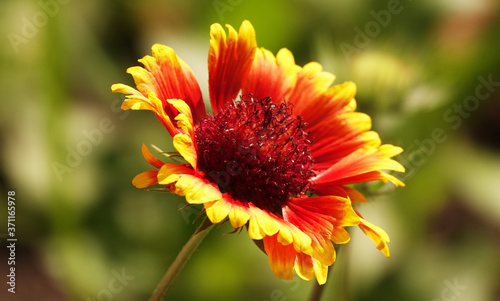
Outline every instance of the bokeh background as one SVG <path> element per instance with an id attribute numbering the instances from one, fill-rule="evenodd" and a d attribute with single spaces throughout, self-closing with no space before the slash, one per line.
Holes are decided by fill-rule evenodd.
<path id="1" fill-rule="evenodd" d="M 405 189 L 374 183 L 357 187 L 365 192 L 371 202 L 359 206 L 367 219 L 387 230 L 391 238 L 391 258 L 387 259 L 359 229 L 352 230 L 352 243 L 342 248 L 329 278 L 323 300 L 443 300 L 500 301 L 500 4 L 497 0 L 379 1 L 282 0 L 138 1 L 2 0 L 0 4 L 1 124 L 0 182 L 5 199 L 8 191 L 15 190 L 17 203 L 16 295 L 7 293 L 6 202 L 0 204 L 0 236 L 1 300 L 147 300 L 178 251 L 201 221 L 193 222 L 201 209 L 195 206 L 178 211 L 185 203 L 182 197 L 134 189 L 130 179 L 149 167 L 140 153 L 141 144 L 154 144 L 166 150 L 171 149 L 169 135 L 150 112 L 125 112 L 118 109 L 124 97 L 110 92 L 112 83 L 134 83 L 125 70 L 150 51 L 151 44 L 159 42 L 170 46 L 191 66 L 207 96 L 207 58 L 210 24 L 217 22 L 237 27 L 247 18 L 256 28 L 258 44 L 276 53 L 282 46 L 292 50 L 299 65 L 315 60 L 337 76 L 337 83 L 352 79 L 358 86 L 358 110 L 372 115 L 374 129 L 379 132 L 384 142 L 402 146 L 406 151 L 397 158 L 406 166 Z M 265 255 L 249 240 L 245 230 L 235 235 L 226 223 L 212 231 L 177 278 L 166 299 L 171 300 L 241 300 L 258 301 L 307 300 L 313 284 L 298 279 L 283 281 L 273 276 Z"/>

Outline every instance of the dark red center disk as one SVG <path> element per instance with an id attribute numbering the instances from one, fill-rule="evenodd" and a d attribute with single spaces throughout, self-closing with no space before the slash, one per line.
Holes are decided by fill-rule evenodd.
<path id="1" fill-rule="evenodd" d="M 198 167 L 208 175 L 213 182 L 217 183 L 222 192 L 229 192 L 237 199 L 243 202 L 250 202 L 260 208 L 281 214 L 281 208 L 290 196 L 298 196 L 309 189 L 309 179 L 315 175 L 312 170 L 312 159 L 308 148 L 311 143 L 303 129 L 305 125 L 301 117 L 293 114 L 293 105 L 285 102 L 275 103 L 269 98 L 257 100 L 247 96 L 236 102 L 224 108 L 215 116 L 210 115 L 199 123 L 195 128 L 195 133 L 198 150 Z"/>

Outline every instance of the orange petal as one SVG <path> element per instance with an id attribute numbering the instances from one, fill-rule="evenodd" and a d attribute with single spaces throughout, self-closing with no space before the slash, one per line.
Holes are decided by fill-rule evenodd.
<path id="1" fill-rule="evenodd" d="M 289 280 L 293 279 L 293 271 L 296 257 L 297 253 L 292 245 L 284 246 L 278 242 L 276 236 L 267 236 L 263 239 L 265 251 L 268 256 L 272 271 L 278 278 Z"/>
<path id="2" fill-rule="evenodd" d="M 377 249 L 382 251 L 386 257 L 390 257 L 390 254 L 388 246 L 388 242 L 390 242 L 389 237 L 385 231 L 379 227 L 363 219 L 360 213 L 356 211 L 357 214 L 360 218 L 360 222 L 359 226 L 362 231 L 373 241 L 377 244 Z"/>
<path id="3" fill-rule="evenodd" d="M 343 190 L 348 194 L 349 198 L 351 201 L 351 203 L 366 203 L 367 201 L 367 200 L 363 194 L 357 190 L 356 189 L 345 186 L 342 186 Z"/>
<path id="4" fill-rule="evenodd" d="M 164 163 L 153 155 L 149 150 L 145 144 L 142 144 L 142 153 L 144 157 L 148 163 L 155 167 L 160 168 L 164 165 Z"/>
<path id="5" fill-rule="evenodd" d="M 149 170 L 151 171 L 146 171 L 135 176 L 133 180 L 132 179 L 132 184 L 137 188 L 144 188 L 158 183 L 157 177 L 158 171 L 156 170 Z"/>
<path id="6" fill-rule="evenodd" d="M 242 24 L 238 34 L 231 25 L 226 25 L 229 33 L 228 36 L 220 24 L 212 24 L 210 33 L 211 37 L 209 54 L 208 59 L 210 100 L 215 115 L 220 107 L 221 108 L 235 99 L 242 86 L 242 81 L 246 76 L 251 67 L 256 49 L 255 30 L 249 21 L 245 20 Z"/>
<path id="7" fill-rule="evenodd" d="M 318 194 L 328 196 L 326 195 L 338 196 L 346 198 L 348 197 L 352 204 L 353 203 L 363 203 L 367 202 L 367 200 L 362 193 L 355 189 L 347 186 L 338 186 L 332 185 L 326 186 L 328 185 L 322 185 L 320 191 L 317 192 Z"/>

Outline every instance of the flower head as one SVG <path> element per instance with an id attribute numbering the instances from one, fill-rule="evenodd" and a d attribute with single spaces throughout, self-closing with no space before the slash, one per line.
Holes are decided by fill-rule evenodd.
<path id="1" fill-rule="evenodd" d="M 273 271 L 279 278 L 292 279 L 294 270 L 303 279 L 310 280 L 315 276 L 321 285 L 327 280 L 327 268 L 335 262 L 334 244 L 345 244 L 351 239 L 344 227 L 359 226 L 388 257 L 389 238 L 385 231 L 363 219 L 351 204 L 367 201 L 361 193 L 346 185 L 375 180 L 390 181 L 397 186 L 404 184 L 385 171 L 390 170 L 404 172 L 403 166 L 390 158 L 402 152 L 401 148 L 390 145 L 382 145 L 377 133 L 370 131 L 371 123 L 369 116 L 356 112 L 355 92 L 357 87 L 350 82 L 332 86 L 335 76 L 324 71 L 318 63 L 309 63 L 302 67 L 296 65 L 290 51 L 282 48 L 275 56 L 266 49 L 257 48 L 254 29 L 249 21 L 244 21 L 238 32 L 227 24 L 228 35 L 219 23 L 212 25 L 208 62 L 209 74 L 209 92 L 213 115 L 207 114 L 198 84 L 190 68 L 168 47 L 157 44 L 152 47 L 152 55 L 139 60 L 145 67 L 132 67 L 127 70 L 134 78 L 137 89 L 121 84 L 112 85 L 112 91 L 127 94 L 122 109 L 152 110 L 173 138 L 173 145 L 185 160 L 185 164 L 164 163 L 153 155 L 143 144 L 144 158 L 156 169 L 141 173 L 134 178 L 133 183 L 138 189 L 159 183 L 174 193 L 185 197 L 189 204 L 203 204 L 209 219 L 216 224 L 228 218 L 233 227 L 238 228 L 247 225 L 249 237 L 262 241 Z"/>

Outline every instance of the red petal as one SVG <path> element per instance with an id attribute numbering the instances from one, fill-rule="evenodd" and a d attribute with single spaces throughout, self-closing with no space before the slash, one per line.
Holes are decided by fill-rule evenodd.
<path id="1" fill-rule="evenodd" d="M 234 100 L 242 87 L 242 82 L 250 69 L 254 56 L 256 48 L 256 42 L 254 29 L 249 21 L 243 21 L 238 34 L 231 25 L 226 25 L 229 31 L 228 37 L 220 24 L 213 24 L 211 27 L 211 35 L 209 55 L 208 59 L 210 100 L 215 115 L 218 110 Z"/>
<path id="2" fill-rule="evenodd" d="M 363 148 L 356 151 L 345 157 L 311 180 L 315 182 L 315 189 L 321 191 L 321 188 L 330 185 L 343 185 L 374 180 L 392 181 L 397 185 L 404 185 L 402 182 L 382 171 L 384 169 L 404 172 L 404 168 L 401 164 L 389 158 L 400 153 L 403 149 L 390 145 L 383 145 L 378 148 Z"/>
<path id="3" fill-rule="evenodd" d="M 140 60 L 145 66 L 146 70 L 150 72 L 153 77 L 154 83 L 148 83 L 148 87 L 154 87 L 154 91 L 162 102 L 166 113 L 173 120 L 177 113 L 176 109 L 166 101 L 169 99 L 180 99 L 186 102 L 190 108 L 195 122 L 201 120 L 206 114 L 205 106 L 203 100 L 200 88 L 196 79 L 192 71 L 186 63 L 179 58 L 171 48 L 158 44 L 152 45 L 152 56 L 147 56 Z"/>
<path id="4" fill-rule="evenodd" d="M 297 253 L 294 248 L 292 243 L 285 246 L 277 241 L 277 234 L 273 236 L 267 236 L 263 238 L 264 246 L 265 250 L 268 256 L 272 271 L 278 278 L 289 280 L 293 279 L 293 272 L 295 260 Z"/>
<path id="5" fill-rule="evenodd" d="M 251 69 L 246 79 L 243 84 L 242 93 L 244 95 L 252 94 L 255 99 L 261 99 L 267 97 L 271 97 L 276 102 L 281 102 L 289 97 L 295 86 L 297 75 L 301 68 L 295 64 L 293 55 L 288 49 L 281 49 L 278 53 L 276 57 L 268 50 L 262 48 L 257 50 Z"/>

